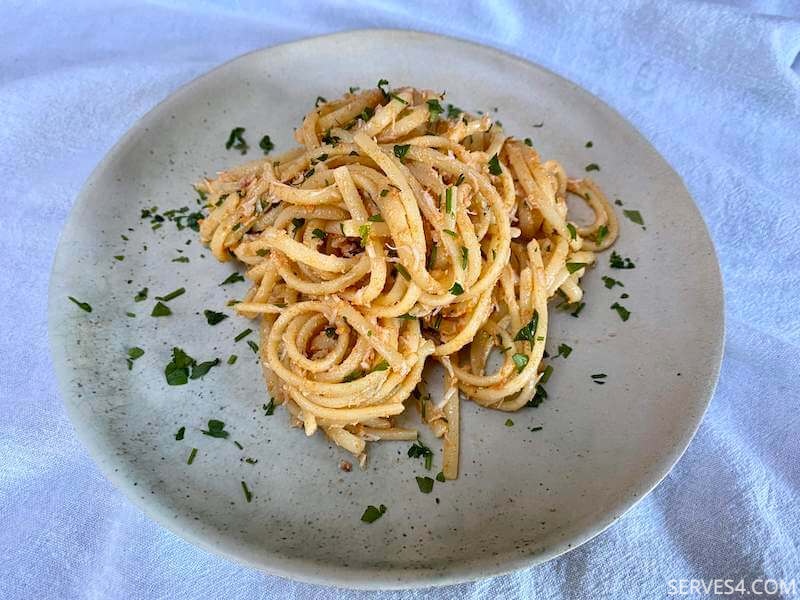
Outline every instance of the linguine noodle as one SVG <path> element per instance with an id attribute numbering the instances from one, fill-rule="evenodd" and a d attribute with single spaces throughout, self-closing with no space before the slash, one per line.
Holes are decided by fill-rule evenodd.
<path id="1" fill-rule="evenodd" d="M 458 477 L 460 393 L 484 407 L 513 412 L 535 401 L 548 329 L 548 299 L 559 293 L 567 304 L 581 302 L 579 280 L 598 252 L 610 247 L 618 233 L 617 219 L 605 196 L 590 179 L 570 180 L 558 162 L 542 159 L 531 145 L 507 136 L 493 119 L 441 108 L 442 94 L 409 88 L 385 91 L 380 87 L 317 105 L 294 134 L 301 146 L 275 158 L 263 158 L 231 169 L 197 185 L 206 196 L 210 212 L 199 228 L 202 239 L 221 262 L 234 258 L 244 264 L 253 286 L 235 308 L 242 316 L 260 320 L 260 357 L 266 383 L 275 403 L 285 405 L 294 423 L 311 435 L 319 429 L 364 464 L 366 443 L 378 440 L 416 440 L 418 431 L 400 426 L 395 419 L 412 403 L 436 436 L 443 438 L 443 474 L 448 480 Z M 437 400 L 419 392 L 425 363 L 437 360 L 445 371 L 445 393 Z M 590 226 L 578 226 L 568 220 L 567 194 L 581 198 L 595 214 Z"/>

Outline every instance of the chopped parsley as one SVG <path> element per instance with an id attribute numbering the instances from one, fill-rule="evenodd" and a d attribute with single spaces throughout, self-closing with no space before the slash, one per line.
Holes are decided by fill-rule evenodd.
<path id="1" fill-rule="evenodd" d="M 182 263 L 186 263 L 190 262 L 190 258 L 183 256 L 175 258 L 170 261 L 173 262 Z"/>
<path id="2" fill-rule="evenodd" d="M 371 371 L 372 372 L 380 371 L 384 371 L 388 369 L 389 365 L 387 361 L 386 360 L 382 360 L 374 366 Z"/>
<path id="3" fill-rule="evenodd" d="M 240 341 L 252 333 L 252 329 L 248 328 L 239 333 L 234 339 L 235 343 L 236 342 Z"/>
<path id="4" fill-rule="evenodd" d="M 426 267 L 429 271 L 435 265 L 436 261 L 437 254 L 438 248 L 436 243 L 433 243 L 429 254 L 426 261 Z"/>
<path id="5" fill-rule="evenodd" d="M 566 359 L 571 353 L 573 349 L 567 344 L 561 343 L 558 347 L 558 353 L 555 357 L 562 356 Z"/>
<path id="6" fill-rule="evenodd" d="M 608 233 L 608 229 L 606 225 L 601 225 L 598 229 L 594 237 L 595 244 L 601 244 L 607 235 Z"/>
<path id="7" fill-rule="evenodd" d="M 367 220 L 371 222 L 384 222 L 384 220 L 381 214 L 374 214 L 370 216 L 369 216 Z"/>
<path id="8" fill-rule="evenodd" d="M 579 302 L 575 308 L 570 314 L 572 316 L 576 318 L 578 318 L 580 313 L 584 308 L 585 307 L 585 303 L 583 302 Z"/>
<path id="9" fill-rule="evenodd" d="M 327 101 L 324 97 L 320 96 L 318 96 L 315 101 L 315 107 L 319 107 L 320 103 L 321 104 L 327 103 Z"/>
<path id="10" fill-rule="evenodd" d="M 445 210 L 447 214 L 453 214 L 452 205 L 452 187 L 447 187 L 445 194 Z"/>
<path id="11" fill-rule="evenodd" d="M 250 490 L 249 490 L 245 481 L 241 481 L 241 485 L 244 495 L 245 499 L 249 504 L 252 500 L 253 495 Z"/>
<path id="12" fill-rule="evenodd" d="M 148 296 L 148 289 L 149 288 L 145 287 L 139 291 L 134 297 L 135 302 L 140 302 L 146 300 Z"/>
<path id="13" fill-rule="evenodd" d="M 181 287 L 168 294 L 164 296 L 157 296 L 155 299 L 160 301 L 167 302 L 172 300 L 180 296 L 185 293 L 185 288 Z"/>
<path id="14" fill-rule="evenodd" d="M 178 430 L 174 436 L 175 440 L 178 441 L 182 441 L 184 438 L 185 430 L 186 430 L 185 426 L 181 426 Z"/>
<path id="15" fill-rule="evenodd" d="M 90 304 L 86 302 L 82 302 L 71 296 L 68 296 L 68 299 L 78 306 L 79 308 L 88 313 L 92 313 L 92 308 Z"/>
<path id="16" fill-rule="evenodd" d="M 342 379 L 342 383 L 348 383 L 356 380 L 362 378 L 364 374 L 362 370 L 356 369 L 348 374 Z"/>
<path id="17" fill-rule="evenodd" d="M 527 407 L 537 407 L 548 397 L 547 393 L 545 389 L 542 385 L 537 384 L 534 396 L 526 404 Z"/>
<path id="18" fill-rule="evenodd" d="M 136 314 L 131 312 L 126 312 L 125 315 L 131 318 L 135 318 L 136 316 Z"/>
<path id="19" fill-rule="evenodd" d="M 532 347 L 538 326 L 538 318 L 539 320 L 538 312 L 534 310 L 532 317 L 529 323 L 527 324 L 518 331 L 513 340 L 516 341 L 529 341 Z"/>
<path id="20" fill-rule="evenodd" d="M 531 138 L 525 138 L 524 141 L 525 145 L 531 147 L 533 146 Z"/>
<path id="21" fill-rule="evenodd" d="M 458 235 L 455 231 L 447 229 L 444 229 L 443 232 L 444 233 L 454 238 L 456 238 L 459 236 Z"/>
<path id="22" fill-rule="evenodd" d="M 225 430 L 225 423 L 221 421 L 214 419 L 210 419 L 207 424 L 208 430 L 200 430 L 205 435 L 216 438 L 221 438 L 225 439 L 229 437 L 229 432 Z"/>
<path id="23" fill-rule="evenodd" d="M 505 426 L 508 427 L 512 427 L 514 424 L 513 420 L 509 418 L 505 422 Z"/>
<path id="24" fill-rule="evenodd" d="M 366 224 L 359 225 L 358 231 L 360 238 L 360 245 L 364 248 L 369 240 L 370 230 L 370 225 Z"/>
<path id="25" fill-rule="evenodd" d="M 600 171 L 600 166 L 595 163 L 590 163 L 585 167 L 585 171 L 589 172 L 592 171 Z"/>
<path id="26" fill-rule="evenodd" d="M 126 360 L 129 370 L 131 370 L 133 366 L 133 362 L 145 354 L 144 350 L 138 347 L 132 347 L 127 350 L 128 357 Z"/>
<path id="27" fill-rule="evenodd" d="M 543 371 L 539 381 L 540 384 L 546 384 L 552 374 L 554 369 L 551 365 L 547 365 Z"/>
<path id="28" fill-rule="evenodd" d="M 586 263 L 572 263 L 568 262 L 567 264 L 566 262 L 566 267 L 569 273 L 572 274 L 581 269 L 585 268 L 587 265 Z"/>
<path id="29" fill-rule="evenodd" d="M 460 295 L 464 293 L 464 289 L 460 283 L 458 282 L 454 282 L 454 283 L 450 289 L 449 292 L 454 295 Z"/>
<path id="30" fill-rule="evenodd" d="M 324 332 L 327 337 L 332 338 L 334 339 L 338 337 L 338 334 L 336 333 L 336 329 L 333 325 L 329 327 L 325 328 Z"/>
<path id="31" fill-rule="evenodd" d="M 404 105 L 408 105 L 409 103 L 401 97 L 396 94 L 390 92 L 389 96 L 393 99 L 403 104 Z"/>
<path id="32" fill-rule="evenodd" d="M 198 450 L 197 448 L 192 448 L 192 449 L 187 460 L 187 464 L 190 465 L 192 464 L 197 454 Z"/>
<path id="33" fill-rule="evenodd" d="M 527 355 L 519 353 L 515 353 L 512 357 L 512 359 L 516 367 L 518 373 L 521 373 L 527 365 L 529 361 L 529 357 Z"/>
<path id="34" fill-rule="evenodd" d="M 377 509 L 374 505 L 369 505 L 365 510 L 361 517 L 361 521 L 368 523 L 372 523 L 380 518 L 387 510 L 385 505 L 381 504 Z"/>
<path id="35" fill-rule="evenodd" d="M 488 163 L 489 171 L 492 175 L 497 175 L 495 176 L 501 175 L 502 171 L 497 154 L 494 154 Z"/>
<path id="36" fill-rule="evenodd" d="M 410 458 L 423 458 L 425 467 L 428 471 L 431 469 L 433 457 L 433 453 L 431 449 L 423 444 L 421 441 L 417 440 L 412 444 L 407 453 Z"/>
<path id="37" fill-rule="evenodd" d="M 115 255 L 114 258 L 118 261 L 123 261 L 125 257 L 123 256 L 125 255 Z"/>
<path id="38" fill-rule="evenodd" d="M 385 98 L 389 95 L 388 91 L 383 88 L 383 86 L 387 86 L 388 88 L 389 82 L 385 79 L 382 78 L 378 80 L 377 86 L 383 94 Z"/>
<path id="39" fill-rule="evenodd" d="M 219 286 L 226 285 L 246 280 L 239 272 L 234 272 L 229 275 Z"/>
<path id="40" fill-rule="evenodd" d="M 235 364 L 238 358 L 238 356 L 234 354 L 231 354 L 227 360 L 227 364 L 230 365 L 231 365 Z"/>
<path id="41" fill-rule="evenodd" d="M 259 345 L 251 340 L 248 340 L 247 343 L 248 345 L 255 354 L 258 354 L 259 350 Z"/>
<path id="42" fill-rule="evenodd" d="M 172 314 L 171 309 L 166 305 L 159 300 L 154 307 L 150 315 L 154 317 L 159 317 L 168 316 Z"/>
<path id="43" fill-rule="evenodd" d="M 637 224 L 644 227 L 644 222 L 642 217 L 640 211 L 636 210 L 629 210 L 625 209 L 627 210 L 623 210 L 623 213 L 628 219 Z"/>
<path id="44" fill-rule="evenodd" d="M 210 310 L 206 309 L 204 312 L 208 324 L 213 326 L 229 317 L 223 313 Z"/>
<path id="45" fill-rule="evenodd" d="M 621 286 L 619 287 L 624 287 L 623 283 L 611 277 L 607 276 L 602 276 L 601 278 L 604 283 L 606 288 L 611 289 L 616 285 Z"/>
<path id="46" fill-rule="evenodd" d="M 195 359 L 184 352 L 181 348 L 173 347 L 172 352 L 172 358 L 165 368 L 165 377 L 168 385 L 183 385 L 187 383 L 189 379 L 197 379 L 206 375 L 211 368 L 218 365 L 220 362 L 219 358 L 198 364 Z"/>
<path id="47" fill-rule="evenodd" d="M 403 265 L 399 263 L 395 263 L 394 265 L 396 270 L 401 276 L 407 280 L 411 280 L 411 277 L 407 270 Z"/>
<path id="48" fill-rule="evenodd" d="M 630 311 L 629 311 L 623 306 L 616 302 L 609 307 L 617 312 L 623 322 L 627 321 L 630 315 Z"/>
<path id="49" fill-rule="evenodd" d="M 271 140 L 269 135 L 264 135 L 259 142 L 259 147 L 261 148 L 265 155 L 269 154 L 274 148 L 274 144 Z"/>
<path id="50" fill-rule="evenodd" d="M 245 463 L 253 465 L 255 464 L 259 461 L 257 459 L 249 458 L 250 457 L 246 458 L 245 457 L 244 461 Z"/>
<path id="51" fill-rule="evenodd" d="M 441 471 L 435 476 L 436 481 L 443 482 L 446 480 L 443 472 Z"/>
<path id="52" fill-rule="evenodd" d="M 593 142 L 590 140 L 586 142 L 585 145 L 586 148 L 590 148 L 593 147 Z"/>
<path id="53" fill-rule="evenodd" d="M 427 494 L 431 492 L 433 488 L 434 483 L 434 479 L 428 476 L 420 477 L 418 476 L 415 478 L 420 491 L 421 492 Z"/>
<path id="54" fill-rule="evenodd" d="M 306 219 L 297 217 L 292 219 L 293 233 L 296 233 L 298 229 L 304 225 Z"/>
<path id="55" fill-rule="evenodd" d="M 431 99 L 426 102 L 429 109 L 430 117 L 431 122 L 436 120 L 444 111 L 444 109 L 441 105 L 438 99 Z"/>
<path id="56" fill-rule="evenodd" d="M 225 147 L 228 151 L 232 148 L 239 151 L 243 155 L 247 153 L 249 147 L 243 136 L 245 128 L 241 127 L 237 127 L 232 129 L 228 138 L 225 144 Z"/>
<path id="57" fill-rule="evenodd" d="M 593 374 L 590 376 L 593 382 L 599 385 L 601 385 L 605 384 L 605 381 L 602 381 L 608 376 L 604 373 L 599 373 L 597 374 Z"/>
<path id="58" fill-rule="evenodd" d="M 402 162 L 408 152 L 410 148 L 410 144 L 403 145 L 394 145 L 393 151 L 395 156 Z"/>
<path id="59" fill-rule="evenodd" d="M 312 232 L 312 237 L 321 240 L 325 240 L 327 236 L 326 232 L 318 228 L 315 228 Z"/>
<path id="60" fill-rule="evenodd" d="M 459 117 L 463 112 L 463 110 L 451 104 L 447 104 L 447 119 L 455 119 Z"/>
<path id="61" fill-rule="evenodd" d="M 265 416 L 271 416 L 274 414 L 275 406 L 274 400 L 270 397 L 269 403 L 265 404 L 262 405 L 262 408 L 265 412 Z"/>
<path id="62" fill-rule="evenodd" d="M 461 266 L 462 270 L 467 268 L 468 260 L 468 250 L 467 248 L 462 246 L 461 249 Z"/>
<path id="63" fill-rule="evenodd" d="M 575 226 L 571 223 L 567 223 L 567 228 L 569 232 L 571 241 L 572 240 L 576 240 L 577 236 L 577 232 Z"/>
<path id="64" fill-rule="evenodd" d="M 635 264 L 628 257 L 624 258 L 615 251 L 613 251 L 610 258 L 610 267 L 620 269 L 630 269 L 635 268 Z"/>

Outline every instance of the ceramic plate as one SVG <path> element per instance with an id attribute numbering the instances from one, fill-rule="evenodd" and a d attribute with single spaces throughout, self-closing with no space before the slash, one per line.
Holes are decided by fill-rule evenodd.
<path id="1" fill-rule="evenodd" d="M 110 152 L 86 183 L 63 231 L 50 283 L 49 322 L 53 357 L 64 400 L 76 430 L 104 473 L 152 518 L 197 545 L 275 574 L 313 582 L 365 588 L 404 587 L 449 583 L 498 574 L 544 561 L 587 541 L 618 518 L 667 474 L 694 434 L 713 391 L 722 354 L 723 310 L 719 268 L 703 221 L 679 177 L 635 129 L 596 97 L 546 70 L 490 48 L 429 34 L 373 30 L 336 34 L 261 50 L 234 60 L 183 87 L 141 119 Z M 155 230 L 142 209 L 198 209 L 192 185 L 200 176 L 240 163 L 244 157 L 224 147 L 232 127 L 244 126 L 255 159 L 261 135 L 269 134 L 280 152 L 294 145 L 291 132 L 319 96 L 334 98 L 351 86 L 372 87 L 381 78 L 400 84 L 447 91 L 447 100 L 465 109 L 492 111 L 510 133 L 531 138 L 542 156 L 556 158 L 576 177 L 592 162 L 601 166 L 593 175 L 610 197 L 643 215 L 646 229 L 622 217 L 617 251 L 635 262 L 634 270 L 610 270 L 607 252 L 583 280 L 587 305 L 578 318 L 555 310 L 549 335 L 550 352 L 562 341 L 574 349 L 568 359 L 554 359 L 546 403 L 508 416 L 464 402 L 460 478 L 421 494 L 414 477 L 426 474 L 421 461 L 407 458 L 408 443 L 372 444 L 366 470 L 340 471 L 338 463 L 346 455 L 320 435 L 307 439 L 300 429 L 290 429 L 283 408 L 268 417 L 261 406 L 268 400 L 255 355 L 236 335 L 250 324 L 225 305 L 245 292 L 247 283 L 219 286 L 235 267 L 217 262 L 198 242 L 195 232 L 168 220 Z M 165 384 L 164 369 L 174 345 L 200 360 L 223 359 L 205 377 L 175 388 Z M 171 317 L 150 317 L 156 297 L 182 286 L 187 293 L 169 302 Z M 201 434 L 210 418 L 223 421 L 231 435 L 226 441 Z M 382 504 L 389 509 L 380 520 L 368 525 L 359 520 L 366 506 Z M 224 311 L 230 318 L 210 328 L 202 310 Z M 140 346 L 146 353 L 127 367 L 126 350 Z M 610 307 L 616 301 L 631 311 L 627 323 Z M 624 287 L 605 288 L 603 274 L 623 281 Z M 89 314 L 68 300 L 69 295 L 93 306 Z M 439 443 L 424 429 L 421 437 L 438 452 Z M 253 492 L 252 503 L 245 502 L 241 481 Z M 147 286 L 148 300 L 135 302 L 136 293 Z M 606 372 L 603 386 L 589 376 Z M 186 463 L 192 447 L 198 450 L 192 465 Z M 233 366 L 224 362 L 233 353 L 240 357 Z M 180 427 L 186 427 L 183 441 L 174 439 Z"/>

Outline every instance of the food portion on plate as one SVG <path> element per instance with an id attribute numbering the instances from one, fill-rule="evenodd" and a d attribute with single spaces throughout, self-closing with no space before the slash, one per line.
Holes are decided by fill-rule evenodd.
<path id="1" fill-rule="evenodd" d="M 331 102 L 320 98 L 294 134 L 300 147 L 238 166 L 197 184 L 210 212 L 200 224 L 200 237 L 220 261 L 236 260 L 245 265 L 252 288 L 234 307 L 241 316 L 260 320 L 260 360 L 272 402 L 285 406 L 294 425 L 303 427 L 308 436 L 321 431 L 365 465 L 367 441 L 417 439 L 417 430 L 397 418 L 412 406 L 435 435 L 443 439 L 443 478 L 454 479 L 458 476 L 460 395 L 488 408 L 511 412 L 541 402 L 550 298 L 581 311 L 580 279 L 597 255 L 613 243 L 619 230 L 613 208 L 591 179 L 570 179 L 557 161 L 540 156 L 529 141 L 512 138 L 489 115 L 472 115 L 445 103 L 441 93 L 407 87 L 391 89 L 383 79 L 375 89 L 351 92 Z M 424 392 L 423 369 L 431 361 L 439 362 L 445 374 L 445 394 L 435 399 Z M 594 213 L 593 223 L 582 227 L 569 218 L 567 195 L 582 199 Z"/>

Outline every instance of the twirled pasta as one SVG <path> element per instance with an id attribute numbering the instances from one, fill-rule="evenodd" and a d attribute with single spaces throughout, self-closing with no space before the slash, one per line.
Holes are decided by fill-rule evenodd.
<path id="1" fill-rule="evenodd" d="M 499 123 L 451 109 L 442 119 L 441 94 L 404 87 L 390 93 L 378 88 L 318 104 L 294 134 L 301 146 L 275 158 L 264 158 L 233 168 L 196 185 L 206 195 L 209 214 L 199 227 L 202 240 L 222 262 L 234 257 L 246 265 L 252 287 L 235 309 L 243 316 L 260 319 L 260 358 L 267 385 L 276 403 L 285 404 L 295 423 L 311 436 L 318 428 L 364 463 L 366 441 L 417 439 L 417 430 L 399 427 L 394 421 L 412 399 L 435 435 L 444 439 L 443 473 L 449 480 L 458 476 L 459 392 L 484 407 L 514 412 L 535 399 L 549 323 L 547 301 L 558 292 L 571 304 L 581 301 L 580 278 L 599 252 L 613 244 L 619 230 L 613 210 L 599 188 L 589 179 L 569 180 L 558 161 L 542 161 L 532 146 L 505 135 Z M 435 402 L 417 391 L 427 359 L 440 362 L 446 372 L 444 397 Z M 567 194 L 582 198 L 594 212 L 593 224 L 580 227 L 568 221 Z M 499 356 L 499 368 L 486 372 L 493 352 Z"/>

